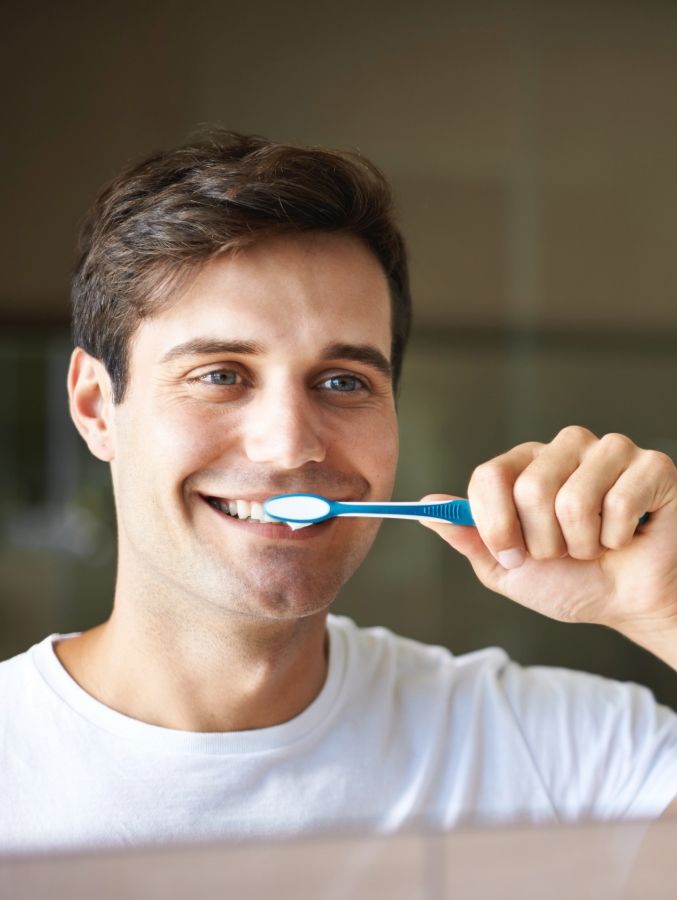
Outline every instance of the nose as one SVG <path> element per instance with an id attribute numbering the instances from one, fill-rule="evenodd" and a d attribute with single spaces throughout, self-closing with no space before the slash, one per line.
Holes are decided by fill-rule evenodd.
<path id="1" fill-rule="evenodd" d="M 313 409 L 312 399 L 308 397 L 306 388 L 285 383 L 276 388 L 261 392 L 255 401 L 248 405 L 244 433 L 244 447 L 247 457 L 253 462 L 274 465 L 282 469 L 298 468 L 311 461 L 322 462 L 326 454 L 326 447 L 321 435 L 321 426 L 317 410 Z"/>

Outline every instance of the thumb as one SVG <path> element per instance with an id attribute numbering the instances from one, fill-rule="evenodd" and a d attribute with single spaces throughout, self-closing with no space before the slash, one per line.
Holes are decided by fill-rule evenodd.
<path id="1" fill-rule="evenodd" d="M 418 521 L 427 528 L 435 532 L 454 549 L 468 558 L 478 575 L 486 577 L 495 570 L 498 564 L 481 539 L 477 528 L 440 522 L 425 518 Z M 431 503 L 447 502 L 454 499 L 462 499 L 452 495 L 432 494 L 422 498 L 421 502 Z"/>

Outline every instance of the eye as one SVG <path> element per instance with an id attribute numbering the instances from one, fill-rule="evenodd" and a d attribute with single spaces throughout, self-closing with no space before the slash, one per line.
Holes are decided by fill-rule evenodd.
<path id="1" fill-rule="evenodd" d="M 240 374 L 233 370 L 215 370 L 199 376 L 198 381 L 204 384 L 218 386 L 233 386 L 242 383 L 242 378 Z"/>
<path id="2" fill-rule="evenodd" d="M 362 379 L 354 375 L 346 374 L 336 374 L 319 383 L 321 389 L 342 393 L 352 393 L 366 389 L 366 385 Z"/>

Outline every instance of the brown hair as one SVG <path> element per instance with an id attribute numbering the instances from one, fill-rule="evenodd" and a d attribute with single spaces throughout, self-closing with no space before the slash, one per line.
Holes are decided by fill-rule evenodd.
<path id="1" fill-rule="evenodd" d="M 121 403 L 127 383 L 129 342 L 140 321 L 169 300 L 199 266 L 218 252 L 243 247 L 272 234 L 319 231 L 350 233 L 364 241 L 382 264 L 390 288 L 392 333 L 391 360 L 394 388 L 398 383 L 412 315 L 405 246 L 394 220 L 392 198 L 388 183 L 380 170 L 359 153 L 277 144 L 262 138 L 214 128 L 187 145 L 154 155 L 126 169 L 103 189 L 82 223 L 78 247 L 79 254 L 72 285 L 74 343 L 103 362 L 112 381 L 114 402 Z"/>

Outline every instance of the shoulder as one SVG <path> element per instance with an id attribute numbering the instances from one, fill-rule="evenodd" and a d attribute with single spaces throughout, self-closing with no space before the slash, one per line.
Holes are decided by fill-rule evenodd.
<path id="1" fill-rule="evenodd" d="M 11 657 L 0 661 L 0 692 L 4 692 L 5 688 L 24 679 L 31 666 L 31 654 L 34 648 L 30 648 Z"/>
<path id="2" fill-rule="evenodd" d="M 382 626 L 360 627 L 347 617 L 331 615 L 328 624 L 330 634 L 341 637 L 346 645 L 348 670 L 358 674 L 365 684 L 373 681 L 405 684 L 409 690 L 449 687 L 453 686 L 456 692 L 462 689 L 476 690 L 482 687 L 488 688 L 501 678 L 501 672 L 511 663 L 507 653 L 500 648 L 492 647 L 455 656 L 447 647 L 425 643 L 399 635 Z"/>
<path id="3" fill-rule="evenodd" d="M 60 635 L 50 635 L 26 650 L 0 662 L 0 712 L 4 715 L 10 706 L 18 705 L 24 708 L 28 706 L 37 686 L 43 682 L 41 674 L 45 661 L 49 661 L 49 657 L 53 655 L 52 643 Z"/>
<path id="4" fill-rule="evenodd" d="M 615 680 L 595 674 L 557 667 L 539 666 L 522 667 L 511 661 L 504 669 L 501 680 L 503 690 L 515 714 L 526 721 L 532 708 L 561 710 L 570 723 L 573 718 L 580 728 L 586 724 L 599 728 L 604 718 L 622 712 L 641 732 L 648 724 L 648 719 L 665 719 L 674 724 L 677 720 L 675 713 L 658 703 L 649 689 L 638 684 Z"/>
<path id="5" fill-rule="evenodd" d="M 577 733 L 586 733 L 587 727 L 596 732 L 606 724 L 609 729 L 622 717 L 632 732 L 639 734 L 663 722 L 673 729 L 677 720 L 675 713 L 658 704 L 649 689 L 636 684 L 621 682 L 590 673 L 549 666 L 523 666 L 512 660 L 502 648 L 492 647 L 458 655 L 443 646 L 431 645 L 398 635 L 383 627 L 362 628 L 346 617 L 330 616 L 329 630 L 341 634 L 348 648 L 348 665 L 366 684 L 386 681 L 406 685 L 408 689 L 447 690 L 456 702 L 464 695 L 474 704 L 490 703 L 528 732 L 533 730 L 535 740 L 542 733 L 544 723 L 549 724 L 549 738 L 553 737 L 558 728 L 570 734 L 573 724 Z"/>
<path id="6" fill-rule="evenodd" d="M 511 662 L 502 675 L 501 688 L 512 713 L 533 753 L 551 762 L 558 756 L 560 778 L 566 770 L 563 760 L 568 756 L 573 766 L 571 776 L 577 779 L 617 776 L 619 780 L 627 778 L 630 770 L 637 778 L 650 760 L 660 757 L 664 766 L 671 766 L 674 778 L 677 773 L 677 713 L 659 703 L 648 688 L 631 682 L 623 682 L 584 672 L 544 666 L 520 667 Z M 584 767 L 574 765 L 575 760 L 587 759 Z"/>
<path id="7" fill-rule="evenodd" d="M 31 657 L 32 648 L 0 662 L 0 739 L 7 736 L 7 731 L 32 705 L 35 693 L 35 671 Z"/>

